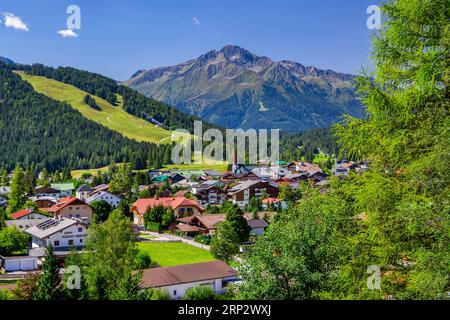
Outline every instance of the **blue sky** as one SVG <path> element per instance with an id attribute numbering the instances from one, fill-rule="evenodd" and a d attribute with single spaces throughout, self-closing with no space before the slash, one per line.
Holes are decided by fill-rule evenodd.
<path id="1" fill-rule="evenodd" d="M 53 66 L 72 66 L 106 75 L 118 80 L 126 80 L 137 70 L 180 63 L 228 44 L 239 45 L 259 55 L 267 56 L 275 60 L 287 59 L 321 68 L 356 74 L 362 67 L 369 65 L 371 31 L 366 27 L 367 14 L 366 10 L 369 5 L 378 4 L 379 0 L 240 0 L 127 0 L 41 0 L 37 1 L 23 0 L 1 0 L 0 13 L 10 13 L 19 18 L 27 26 L 5 27 L 6 18 L 4 14 L 0 14 L 0 55 L 22 63 L 38 62 Z M 73 3 L 81 8 L 81 30 L 75 30 L 79 37 L 63 37 L 56 32 L 66 28 L 66 8 Z"/>

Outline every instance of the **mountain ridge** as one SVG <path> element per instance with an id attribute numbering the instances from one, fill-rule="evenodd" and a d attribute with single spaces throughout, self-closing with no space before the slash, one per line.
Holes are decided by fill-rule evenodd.
<path id="1" fill-rule="evenodd" d="M 16 63 L 12 60 L 8 58 L 1 56 L 0 57 L 0 62 L 4 63 L 8 65 L 13 64 L 14 64 Z"/>
<path id="2" fill-rule="evenodd" d="M 331 70 L 325 70 L 287 60 L 275 62 L 264 56 L 259 56 L 238 46 L 228 45 L 219 50 L 212 50 L 198 57 L 176 65 L 137 71 L 130 80 L 124 82 L 124 84 L 152 98 L 169 104 L 184 112 L 198 116 L 207 121 L 221 126 L 233 128 L 282 128 L 287 131 L 300 131 L 317 127 L 328 127 L 341 116 L 346 113 L 359 117 L 363 116 L 363 110 L 352 84 L 356 76 Z"/>

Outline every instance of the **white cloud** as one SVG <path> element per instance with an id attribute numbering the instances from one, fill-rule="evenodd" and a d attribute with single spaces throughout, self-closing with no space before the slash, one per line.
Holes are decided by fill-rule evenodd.
<path id="1" fill-rule="evenodd" d="M 198 25 L 197 26 L 201 25 L 201 23 L 198 18 L 194 17 L 192 19 L 194 23 L 194 25 Z"/>
<path id="2" fill-rule="evenodd" d="M 63 38 L 71 38 L 78 37 L 78 34 L 76 33 L 71 29 L 67 29 L 65 30 L 61 30 L 56 33 L 60 34 Z"/>
<path id="3" fill-rule="evenodd" d="M 29 30 L 28 26 L 24 23 L 20 17 L 14 15 L 14 14 L 6 12 L 4 12 L 3 15 L 5 18 L 5 27 L 12 28 L 16 29 L 14 30 L 28 31 L 30 31 Z"/>

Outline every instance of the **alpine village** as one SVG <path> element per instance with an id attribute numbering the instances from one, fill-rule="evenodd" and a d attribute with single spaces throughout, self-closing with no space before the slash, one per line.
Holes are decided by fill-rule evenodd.
<path id="1" fill-rule="evenodd" d="M 373 75 L 349 75 L 302 65 L 289 61 L 276 62 L 231 45 L 170 68 L 138 71 L 129 81 L 119 82 L 99 74 L 68 67 L 50 67 L 40 64 L 26 65 L 1 57 L 0 69 L 0 299 L 37 300 L 225 300 L 368 299 L 447 299 L 450 291 L 449 272 L 450 135 L 449 94 L 450 68 L 450 33 L 448 0 L 416 1 L 397 0 L 384 7 L 388 27 L 374 41 L 373 57 L 377 72 Z M 204 129 L 253 128 L 252 120 L 261 119 L 261 128 L 282 128 L 279 160 L 261 159 L 252 164 L 239 160 L 235 144 L 231 161 L 212 164 L 173 164 L 171 133 L 179 127 L 193 134 L 194 122 L 202 120 Z M 213 88 L 207 95 L 211 101 L 190 99 L 190 106 L 183 105 L 184 97 L 197 95 L 195 86 L 207 87 L 225 74 L 242 78 L 241 88 L 254 79 L 252 95 L 244 90 L 225 96 L 215 96 Z M 292 110 L 277 109 L 275 101 L 281 101 L 279 89 L 282 85 L 301 98 L 292 100 Z M 381 287 L 374 289 L 367 285 L 368 266 L 380 266 Z M 239 100 L 239 108 L 229 107 L 233 98 Z M 231 87 L 219 91 L 226 95 Z"/>

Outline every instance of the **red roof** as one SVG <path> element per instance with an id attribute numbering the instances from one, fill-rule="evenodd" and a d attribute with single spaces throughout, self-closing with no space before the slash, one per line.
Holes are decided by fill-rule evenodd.
<path id="1" fill-rule="evenodd" d="M 140 214 L 144 214 L 148 208 L 161 205 L 168 208 L 176 209 L 182 206 L 193 206 L 197 208 L 201 211 L 205 210 L 199 205 L 197 201 L 188 199 L 184 197 L 168 197 L 166 198 L 158 198 L 142 199 L 138 199 L 132 206 L 132 210 L 136 210 Z"/>
<path id="2" fill-rule="evenodd" d="M 19 219 L 32 213 L 33 213 L 33 210 L 27 209 L 23 210 L 22 210 L 18 212 L 11 214 L 12 219 L 17 220 L 15 219 Z"/>
<path id="3" fill-rule="evenodd" d="M 263 200 L 262 199 L 262 203 L 277 203 L 281 201 L 280 199 L 276 198 L 268 198 Z"/>
<path id="4" fill-rule="evenodd" d="M 53 213 L 57 213 L 58 212 L 67 206 L 72 205 L 87 205 L 86 203 L 75 197 L 69 196 L 67 197 L 59 200 L 56 204 L 49 208 L 42 208 L 41 210 Z"/>

